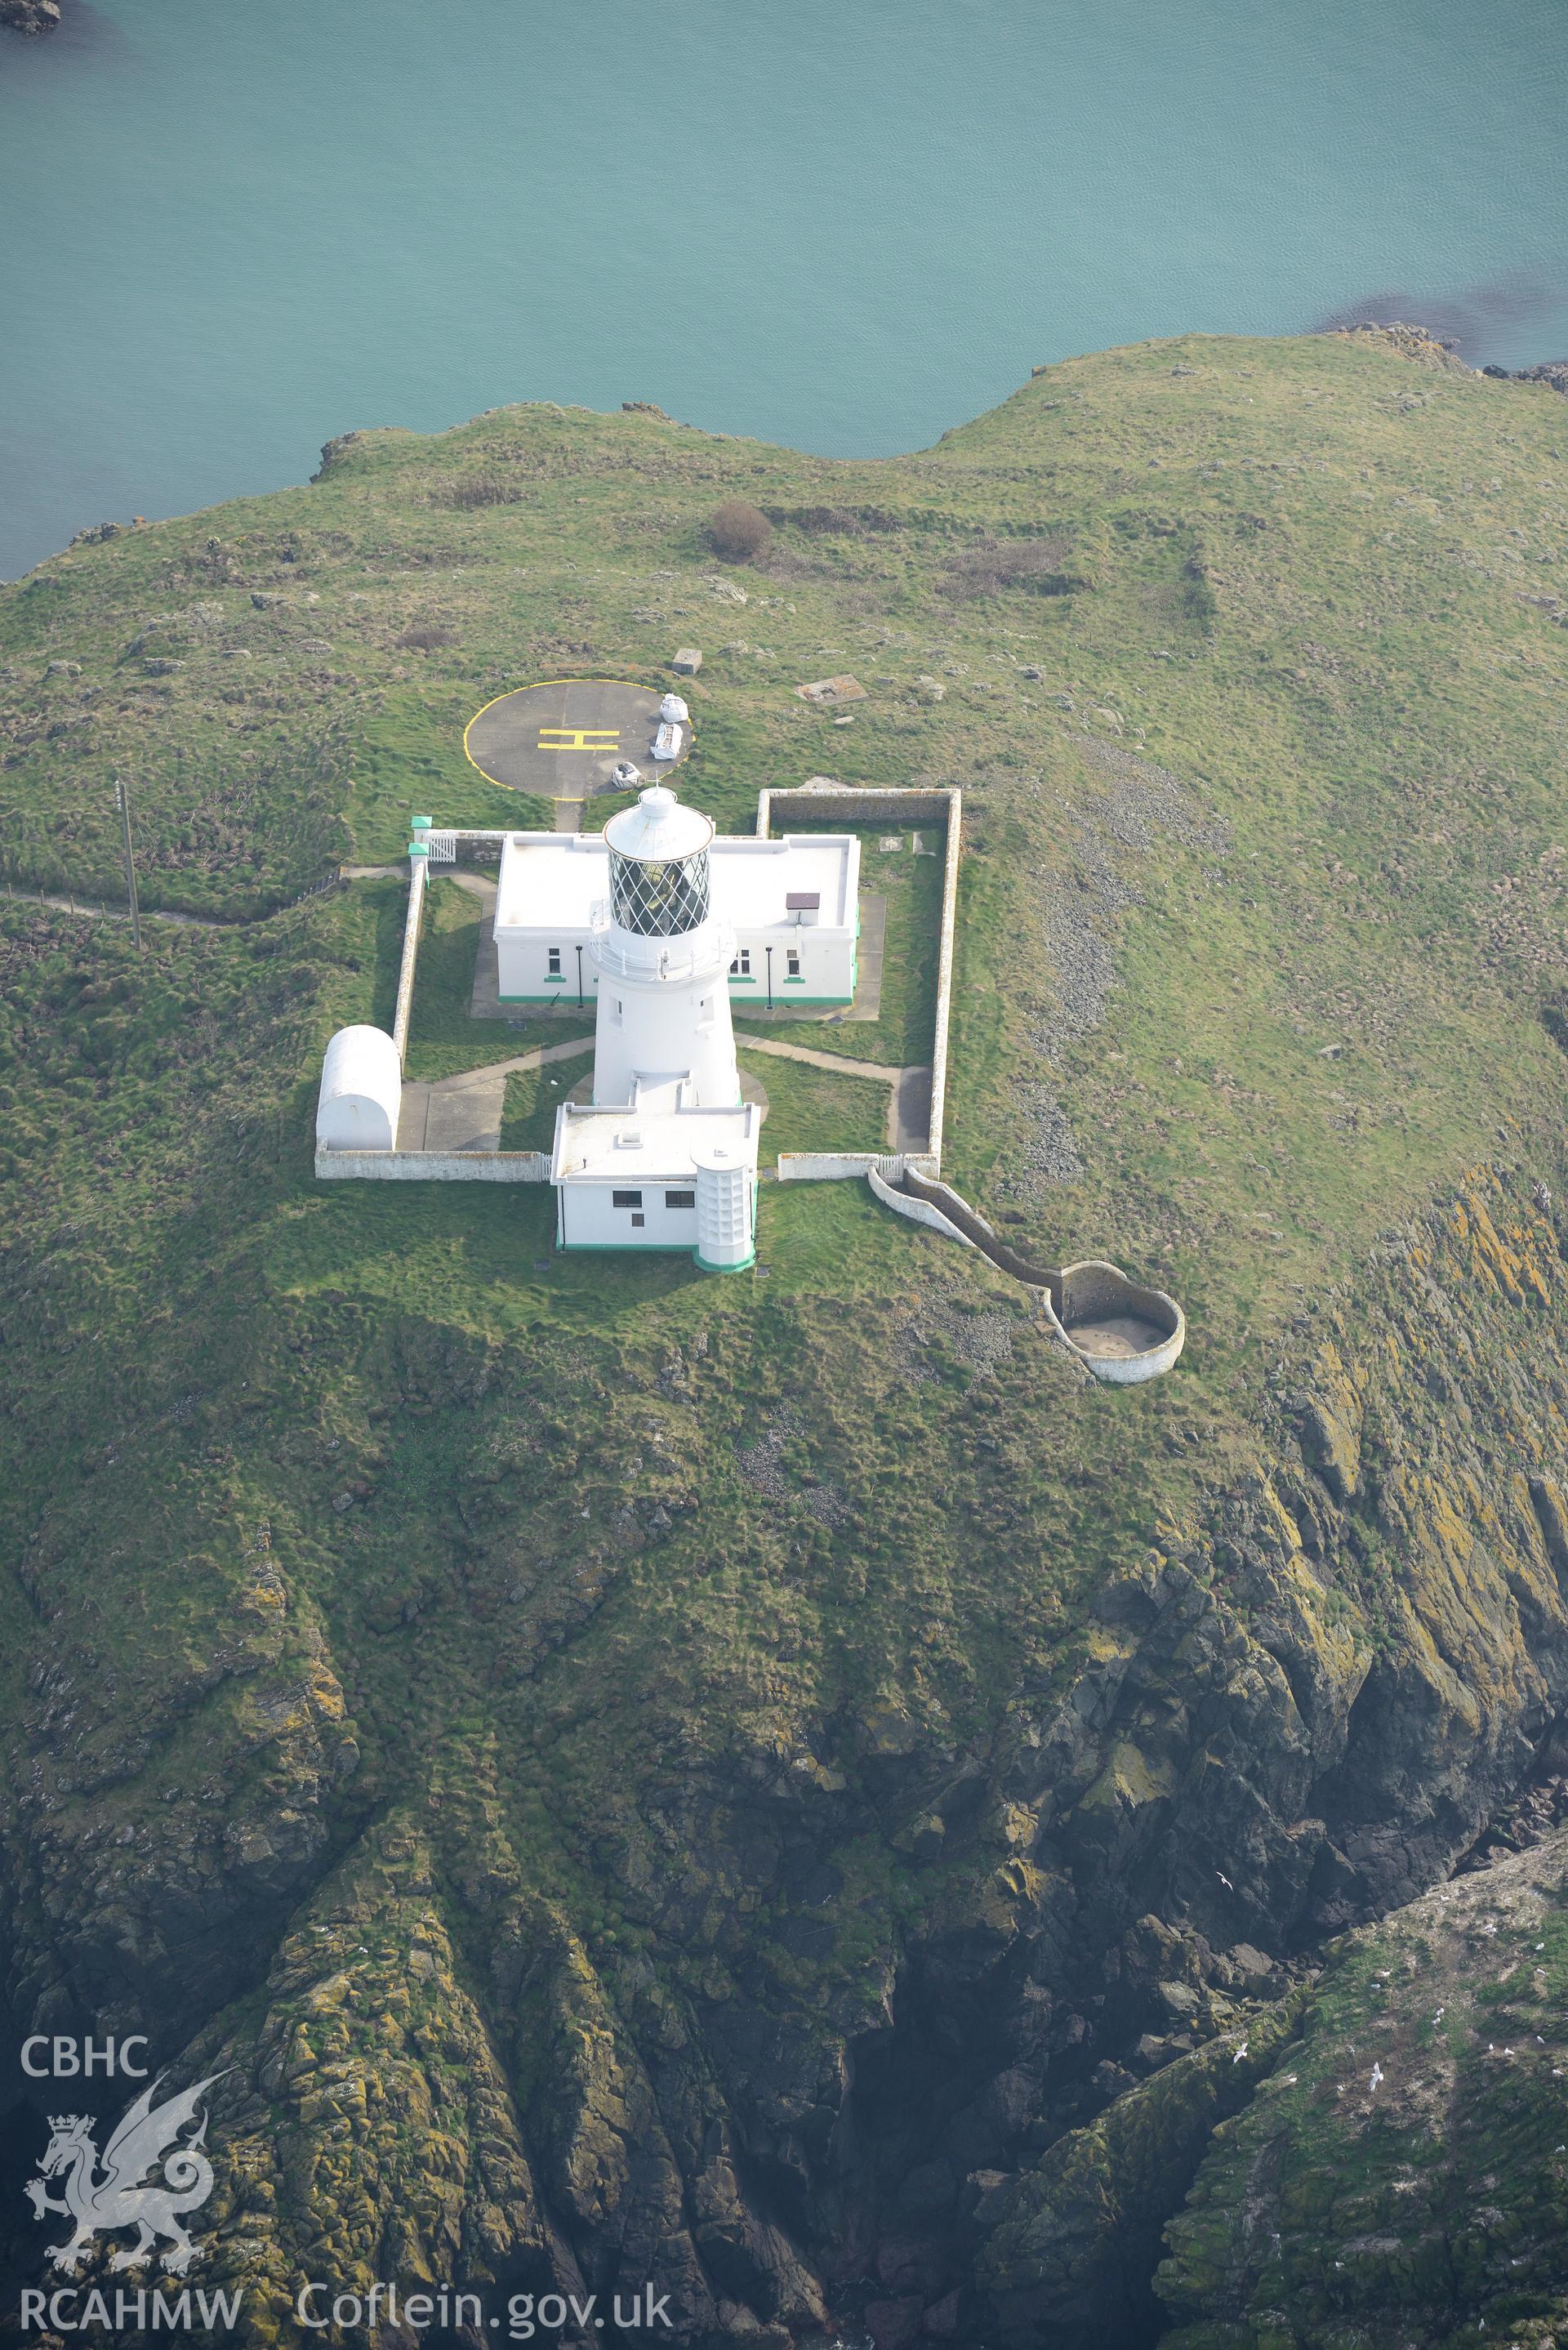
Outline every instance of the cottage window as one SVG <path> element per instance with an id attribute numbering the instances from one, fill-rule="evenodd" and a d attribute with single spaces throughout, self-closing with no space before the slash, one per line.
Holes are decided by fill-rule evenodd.
<path id="1" fill-rule="evenodd" d="M 643 1213 L 633 1213 L 630 1220 L 633 1228 L 644 1227 L 646 1220 Z"/>
<path id="2" fill-rule="evenodd" d="M 670 1189 L 665 1191 L 665 1204 L 668 1209 L 691 1209 L 695 1207 L 695 1191 L 691 1189 Z"/>
<path id="3" fill-rule="evenodd" d="M 801 956 L 798 950 L 789 949 L 786 954 L 786 975 L 789 980 L 798 980 L 801 976 Z"/>
<path id="4" fill-rule="evenodd" d="M 612 1203 L 616 1208 L 631 1209 L 640 1209 L 643 1202 L 643 1195 L 640 1189 L 633 1190 L 613 1190 Z"/>
<path id="5" fill-rule="evenodd" d="M 730 975 L 745 978 L 751 976 L 752 962 L 751 949 L 742 947 L 730 967 Z"/>
<path id="6" fill-rule="evenodd" d="M 558 977 L 562 975 L 562 950 L 558 947 L 553 947 L 547 950 L 547 972 L 550 977 Z"/>

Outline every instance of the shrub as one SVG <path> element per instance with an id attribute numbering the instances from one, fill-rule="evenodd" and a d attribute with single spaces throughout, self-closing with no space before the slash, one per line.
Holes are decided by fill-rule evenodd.
<path id="1" fill-rule="evenodd" d="M 710 518 L 706 530 L 710 546 L 722 559 L 737 564 L 752 560 L 766 549 L 774 534 L 768 517 L 757 507 L 743 500 L 729 500 L 721 504 Z"/>

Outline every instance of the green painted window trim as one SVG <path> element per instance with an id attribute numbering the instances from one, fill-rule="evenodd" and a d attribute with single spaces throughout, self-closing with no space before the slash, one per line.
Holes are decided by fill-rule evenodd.
<path id="1" fill-rule="evenodd" d="M 551 974 L 547 972 L 545 976 L 545 984 L 550 985 L 565 985 L 566 982 L 566 975 L 563 972 Z"/>
<path id="2" fill-rule="evenodd" d="M 759 977 L 754 974 L 741 974 L 730 973 L 728 977 L 730 986 L 754 986 L 760 984 Z"/>

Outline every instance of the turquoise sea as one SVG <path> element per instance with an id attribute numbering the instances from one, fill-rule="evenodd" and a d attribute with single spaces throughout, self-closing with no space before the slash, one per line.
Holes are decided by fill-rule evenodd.
<path id="1" fill-rule="evenodd" d="M 67 0 L 69 28 L 37 41 L 0 38 L 0 576 L 14 576 L 98 519 L 174 512 L 306 477 L 328 434 L 385 421 L 433 429 L 518 398 L 611 406 L 642 397 L 703 426 L 842 454 L 922 446 L 1057 356 L 1188 328 L 1281 332 L 1381 307 L 1460 334 L 1468 357 L 1514 365 L 1568 354 L 1568 10 L 1565 0 Z"/>

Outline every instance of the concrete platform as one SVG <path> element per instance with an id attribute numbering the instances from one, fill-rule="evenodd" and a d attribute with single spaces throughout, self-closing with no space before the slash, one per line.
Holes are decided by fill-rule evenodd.
<path id="1" fill-rule="evenodd" d="M 1084 1354 L 1107 1360 L 1131 1360 L 1143 1356 L 1163 1344 L 1169 1332 L 1141 1317 L 1131 1315 L 1116 1315 L 1097 1320 L 1070 1321 L 1063 1324 L 1070 1339 Z"/>
<path id="2" fill-rule="evenodd" d="M 576 812 L 564 821 L 565 810 L 577 811 L 594 795 L 617 791 L 610 774 L 618 761 L 631 760 L 648 781 L 674 773 L 691 750 L 691 728 L 684 726 L 681 759 L 654 764 L 649 751 L 657 727 L 660 691 L 629 681 L 556 681 L 514 690 L 488 703 L 471 719 L 463 735 L 466 756 L 487 779 L 509 789 L 542 796 L 557 804 L 556 830 L 578 829 Z"/>
<path id="3" fill-rule="evenodd" d="M 505 1060 L 432 1082 L 403 1082 L 396 1148 L 400 1152 L 499 1152 L 507 1077 L 514 1072 L 545 1067 L 593 1051 L 592 1034 L 549 1046 L 536 1046 Z"/>
<path id="4" fill-rule="evenodd" d="M 499 1149 L 505 1094 L 505 1075 L 485 1070 L 471 1074 L 462 1084 L 448 1080 L 434 1084 L 404 1083 L 396 1147 L 402 1151 L 495 1152 Z"/>

